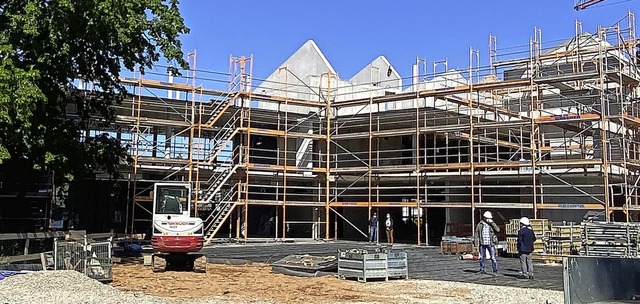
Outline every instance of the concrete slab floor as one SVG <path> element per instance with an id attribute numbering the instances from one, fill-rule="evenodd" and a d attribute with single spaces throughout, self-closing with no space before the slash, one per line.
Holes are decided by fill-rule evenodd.
<path id="1" fill-rule="evenodd" d="M 409 273 L 410 279 L 420 279 L 465 282 L 471 283 L 528 288 L 536 288 L 563 291 L 562 265 L 554 265 L 538 264 L 534 262 L 535 279 L 531 280 L 518 278 L 520 266 L 517 258 L 497 257 L 499 273 L 495 274 L 477 274 L 479 267 L 479 261 L 465 260 L 459 260 L 457 255 L 445 255 L 441 254 L 438 247 L 427 247 L 404 244 L 394 244 L 393 249 L 403 249 L 408 253 Z M 275 243 L 217 244 L 205 248 L 201 251 L 209 258 L 243 260 L 264 263 L 271 263 L 291 254 L 305 254 L 321 256 L 337 255 L 338 250 L 359 249 L 375 249 L 377 245 L 364 242 L 336 241 L 301 241 L 293 243 Z M 485 267 L 490 273 L 491 269 L 490 261 L 486 261 Z"/>

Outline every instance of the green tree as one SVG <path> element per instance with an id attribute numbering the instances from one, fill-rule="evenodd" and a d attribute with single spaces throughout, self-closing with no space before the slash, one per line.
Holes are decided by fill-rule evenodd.
<path id="1" fill-rule="evenodd" d="M 81 133 L 88 128 L 90 121 L 108 124 L 114 120 L 113 105 L 121 102 L 126 96 L 126 90 L 118 80 L 123 69 L 144 71 L 162 58 L 177 62 L 181 68 L 189 68 L 181 50 L 180 35 L 189 33 L 178 8 L 178 0 L 0 0 L 0 171 L 12 179 L 29 170 L 54 172 L 61 181 L 69 181 L 99 170 L 115 175 L 126 150 L 115 139 L 105 135 L 82 141 Z M 74 78 L 93 83 L 97 89 L 95 93 L 87 95 L 74 88 Z"/>

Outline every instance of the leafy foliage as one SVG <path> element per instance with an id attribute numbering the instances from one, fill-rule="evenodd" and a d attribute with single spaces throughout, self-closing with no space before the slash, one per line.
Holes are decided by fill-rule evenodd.
<path id="1" fill-rule="evenodd" d="M 6 174 L 16 170 L 43 170 L 56 172 L 55 176 L 67 181 L 100 170 L 114 175 L 126 151 L 116 140 L 105 135 L 83 140 L 81 134 L 93 123 L 110 124 L 114 118 L 112 105 L 120 103 L 126 96 L 125 89 L 118 80 L 123 68 L 130 70 L 149 68 L 163 57 L 170 61 L 174 60 L 183 68 L 188 68 L 182 52 L 179 36 L 189 32 L 180 14 L 176 0 L 0 0 L 0 165 Z M 78 91 L 73 84 L 74 78 L 95 84 L 96 91 L 91 94 Z"/>

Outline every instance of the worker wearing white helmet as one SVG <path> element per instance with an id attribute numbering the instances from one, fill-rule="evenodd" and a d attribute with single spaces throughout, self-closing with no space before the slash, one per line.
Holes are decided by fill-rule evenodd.
<path id="1" fill-rule="evenodd" d="M 477 274 L 485 274 L 485 266 L 486 252 L 489 253 L 492 264 L 493 273 L 498 273 L 497 261 L 495 255 L 495 243 L 497 243 L 497 238 L 496 233 L 500 232 L 500 228 L 493 221 L 491 212 L 487 211 L 483 215 L 483 219 L 476 226 L 474 235 L 475 245 L 477 246 L 480 253 L 480 270 Z"/>
<path id="2" fill-rule="evenodd" d="M 517 243 L 517 248 L 520 259 L 521 266 L 522 278 L 533 279 L 533 268 L 532 259 L 531 255 L 534 249 L 534 242 L 536 241 L 536 237 L 534 232 L 530 225 L 530 220 L 526 217 L 522 217 L 520 220 L 520 228 L 518 232 Z"/>

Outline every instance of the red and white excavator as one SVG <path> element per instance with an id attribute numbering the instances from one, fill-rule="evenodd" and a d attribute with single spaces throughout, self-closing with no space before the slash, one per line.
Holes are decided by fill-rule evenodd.
<path id="1" fill-rule="evenodd" d="M 204 240 L 204 227 L 202 219 L 191 216 L 191 185 L 187 183 L 154 183 L 153 215 L 152 220 L 153 224 L 152 245 L 154 252 L 152 256 L 153 272 L 162 272 L 166 270 L 168 265 L 172 268 L 185 268 L 202 273 L 206 272 L 206 256 L 197 253 L 202 249 Z"/>

